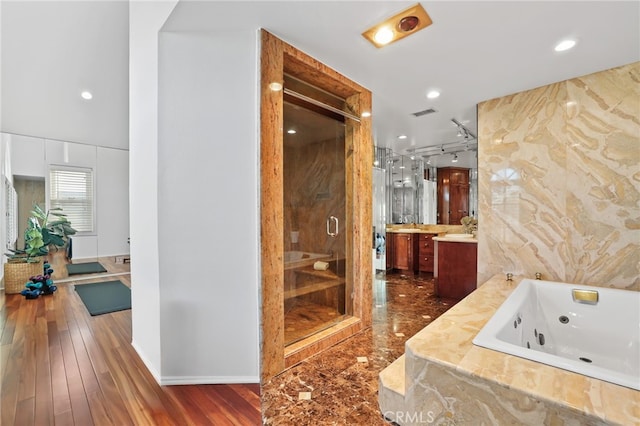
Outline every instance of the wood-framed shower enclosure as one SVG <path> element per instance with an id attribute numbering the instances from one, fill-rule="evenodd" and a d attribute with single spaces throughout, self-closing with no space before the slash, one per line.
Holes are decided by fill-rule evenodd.
<path id="1" fill-rule="evenodd" d="M 266 381 L 298 362 L 372 325 L 372 176 L 373 144 L 371 134 L 371 117 L 361 119 L 359 124 L 355 122 L 345 138 L 347 230 L 350 232 L 345 245 L 349 256 L 346 265 L 346 279 L 352 283 L 351 301 L 353 314 L 347 319 L 317 334 L 285 347 L 284 330 L 284 253 L 283 160 L 283 90 L 272 90 L 271 83 L 284 84 L 285 73 L 344 100 L 346 109 L 359 118 L 362 112 L 371 111 L 371 94 L 368 90 L 274 36 L 265 30 L 261 30 L 260 130 L 261 192 L 260 200 L 261 240 L 261 308 L 260 340 L 261 352 L 261 381 Z"/>

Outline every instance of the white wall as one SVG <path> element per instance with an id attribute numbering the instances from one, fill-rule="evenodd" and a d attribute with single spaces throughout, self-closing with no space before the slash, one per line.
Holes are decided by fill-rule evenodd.
<path id="1" fill-rule="evenodd" d="M 46 169 L 45 164 L 45 143 L 44 139 L 25 136 L 7 134 L 6 137 L 12 147 L 11 154 L 12 173 L 17 176 L 32 177 L 44 177 Z"/>
<path id="2" fill-rule="evenodd" d="M 98 239 L 97 244 L 98 257 L 104 257 L 125 254 L 131 251 L 128 243 L 129 231 L 129 151 L 98 147 L 97 152 L 96 186 L 97 226 Z"/>
<path id="3" fill-rule="evenodd" d="M 160 341 L 160 284 L 158 250 L 158 161 L 157 157 L 158 147 L 158 32 L 177 3 L 176 1 L 151 2 L 129 1 L 130 22 L 129 95 L 130 127 L 129 131 L 130 145 L 130 186 L 129 190 L 130 210 L 132 300 L 132 322 L 133 346 L 157 381 L 161 381 L 162 367 Z"/>
<path id="4" fill-rule="evenodd" d="M 158 225 L 159 245 L 162 372 L 162 383 L 214 383 L 259 382 L 259 296 L 258 151 L 258 33 L 253 30 L 219 33 L 160 33 L 160 73 L 158 171 Z"/>

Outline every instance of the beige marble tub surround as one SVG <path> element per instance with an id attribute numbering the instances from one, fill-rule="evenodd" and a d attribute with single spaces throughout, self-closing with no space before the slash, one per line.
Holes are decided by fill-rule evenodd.
<path id="1" fill-rule="evenodd" d="M 478 251 L 479 283 L 496 274 L 509 272 L 530 276 L 537 272 L 554 281 L 640 290 L 640 103 L 640 62 L 623 66 L 481 103 L 478 108 L 479 152 L 479 214 Z"/>
<path id="2" fill-rule="evenodd" d="M 284 264 L 283 260 L 284 242 L 283 142 L 283 90 L 275 92 L 268 87 L 271 82 L 283 82 L 285 73 L 345 99 L 345 103 L 351 111 L 358 115 L 362 112 L 371 110 L 371 94 L 368 90 L 267 32 L 261 30 L 261 147 L 261 257 L 262 261 L 261 304 L 261 377 L 263 382 L 283 371 L 292 361 L 286 362 L 284 342 Z M 344 184 L 347 212 L 353 212 L 353 216 L 344 225 L 349 231 L 345 243 L 347 252 L 351 254 L 346 269 L 347 280 L 354 285 L 346 291 L 353 294 L 353 317 L 358 319 L 353 323 L 335 330 L 342 340 L 346 329 L 351 334 L 371 326 L 372 275 L 371 260 L 371 196 L 372 188 L 371 159 L 373 155 L 373 146 L 371 136 L 371 118 L 365 118 L 351 130 L 347 130 L 344 141 L 347 170 Z M 289 354 L 298 360 L 326 347 L 325 340 L 335 342 L 335 337 L 324 332 L 309 344 L 313 351 L 301 349 Z"/>
<path id="3" fill-rule="evenodd" d="M 472 340 L 523 277 L 517 277 L 511 282 L 506 281 L 503 275 L 495 275 L 477 290 L 407 341 L 404 363 L 405 367 L 403 400 L 400 406 L 398 394 L 402 384 L 396 382 L 390 391 L 380 386 L 380 402 L 382 411 L 420 413 L 424 416 L 430 415 L 435 421 L 451 421 L 457 424 L 498 424 L 550 425 L 555 424 L 623 425 L 640 424 L 640 392 L 624 387 L 506 354 L 473 345 Z"/>

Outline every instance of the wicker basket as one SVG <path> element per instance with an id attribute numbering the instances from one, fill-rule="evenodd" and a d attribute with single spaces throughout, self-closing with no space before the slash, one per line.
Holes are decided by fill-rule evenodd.
<path id="1" fill-rule="evenodd" d="M 42 260 L 35 263 L 4 263 L 4 278 L 5 294 L 12 294 L 19 293 L 25 289 L 25 285 L 31 276 L 42 274 L 43 270 L 43 265 Z"/>

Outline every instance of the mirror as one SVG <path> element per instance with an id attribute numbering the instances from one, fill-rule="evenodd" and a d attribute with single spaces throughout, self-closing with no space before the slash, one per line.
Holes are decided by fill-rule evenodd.
<path id="1" fill-rule="evenodd" d="M 86 211 L 87 207 L 73 200 L 73 196 L 65 197 L 70 209 L 83 209 L 87 222 L 71 224 L 80 232 L 73 236 L 72 253 L 73 260 L 84 261 L 103 257 L 129 255 L 129 177 L 128 150 L 117 149 L 49 139 L 2 133 L 1 138 L 6 150 L 5 172 L 8 182 L 13 185 L 18 200 L 17 237 L 17 248 L 25 247 L 23 234 L 34 202 L 44 208 L 50 205 L 50 192 L 46 189 L 50 187 L 51 171 L 71 171 L 76 176 L 84 176 L 83 183 L 87 196 L 93 200 L 91 212 Z M 2 225 L 5 229 L 7 224 L 3 221 Z"/>
<path id="2" fill-rule="evenodd" d="M 473 149 L 453 153 L 445 152 L 428 155 L 411 154 L 407 155 L 398 154 L 387 148 L 376 148 L 376 157 L 374 161 L 374 197 L 374 213 L 378 212 L 379 218 L 373 217 L 377 230 L 383 223 L 390 224 L 438 224 L 438 211 L 437 172 L 439 168 L 456 167 L 469 169 L 469 188 L 468 215 L 477 216 L 477 151 Z M 382 179 L 385 183 L 384 196 L 378 187 Z M 439 150 L 439 146 L 433 148 Z"/>

